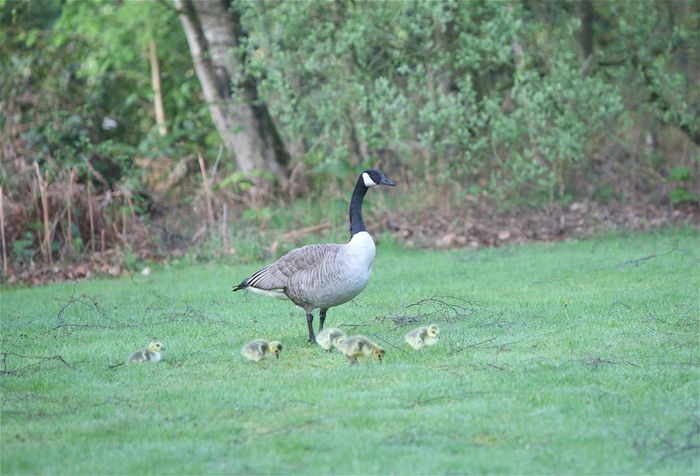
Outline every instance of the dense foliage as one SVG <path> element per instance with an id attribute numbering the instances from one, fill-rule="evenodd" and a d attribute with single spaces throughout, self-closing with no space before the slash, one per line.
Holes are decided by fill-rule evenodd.
<path id="1" fill-rule="evenodd" d="M 359 167 L 378 164 L 413 183 L 424 182 L 429 190 L 450 190 L 454 201 L 468 193 L 488 195 L 507 206 L 584 197 L 601 200 L 649 198 L 677 203 L 697 200 L 700 133 L 700 11 L 697 3 L 682 1 L 491 2 L 487 1 L 326 2 L 238 1 L 230 3 L 244 31 L 239 54 L 245 65 L 239 84 L 252 78 L 292 156 L 292 169 L 312 171 L 314 177 L 343 179 Z M 211 165 L 217 157 L 214 191 L 242 192 L 245 180 L 221 149 L 192 66 L 192 60 L 174 5 L 167 1 L 0 0 L 0 65 L 2 161 L 0 179 L 9 207 L 8 242 L 24 239 L 29 251 L 38 249 L 42 206 L 18 203 L 39 193 L 31 163 L 37 162 L 47 183 L 66 190 L 73 168 L 76 189 L 126 197 L 119 205 L 140 216 L 165 196 L 153 192 L 166 187 L 170 198 L 190 203 L 199 192 L 183 182 L 177 187 L 167 174 L 186 162 L 196 172 L 196 151 L 201 151 Z M 157 48 L 168 134 L 160 135 L 155 120 L 148 50 L 151 41 Z M 75 228 L 52 216 L 56 240 L 96 241 L 83 222 Z M 112 240 L 119 240 L 115 228 L 126 230 L 124 213 L 105 206 L 99 209 Z M 71 207 L 71 198 L 48 196 L 51 209 Z M 74 215 L 86 215 L 78 202 Z M 189 184 L 199 183 L 194 173 Z"/>
<path id="2" fill-rule="evenodd" d="M 304 2 L 242 3 L 238 6 L 247 13 L 244 18 L 251 35 L 248 46 L 249 66 L 259 76 L 261 88 L 289 143 L 310 163 L 341 175 L 359 163 L 390 162 L 441 181 L 473 184 L 505 198 L 594 194 L 597 186 L 593 160 L 620 160 L 618 152 L 635 161 L 646 161 L 628 135 L 659 135 L 661 124 L 685 125 L 691 130 L 700 128 L 697 108 L 698 82 L 688 81 L 697 70 L 698 14 L 690 4 L 659 2 L 611 2 L 594 3 L 591 38 L 595 48 L 586 56 L 582 50 L 580 2 L 340 2 L 317 4 L 311 9 Z M 656 166 L 664 175 L 671 158 L 665 156 Z M 583 188 L 583 179 L 593 180 L 593 190 Z"/>

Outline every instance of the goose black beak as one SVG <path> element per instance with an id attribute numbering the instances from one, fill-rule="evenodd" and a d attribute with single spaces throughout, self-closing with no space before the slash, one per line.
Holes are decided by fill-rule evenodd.
<path id="1" fill-rule="evenodd" d="M 384 176 L 381 177 L 380 184 L 383 185 L 394 186 L 397 184 L 391 180 Z"/>

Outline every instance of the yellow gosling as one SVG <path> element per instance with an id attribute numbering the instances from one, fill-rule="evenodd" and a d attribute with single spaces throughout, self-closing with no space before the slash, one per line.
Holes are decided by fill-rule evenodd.
<path id="1" fill-rule="evenodd" d="M 381 347 L 370 341 L 367 337 L 360 335 L 356 335 L 339 340 L 338 349 L 346 356 L 350 364 L 353 365 L 357 363 L 359 357 L 370 356 L 381 363 L 383 360 L 385 354 L 385 350 Z"/>
<path id="2" fill-rule="evenodd" d="M 333 348 L 338 348 L 339 341 L 346 337 L 345 333 L 339 329 L 335 328 L 324 328 L 316 337 L 317 343 L 323 348 L 329 352 L 331 352 Z"/>
<path id="3" fill-rule="evenodd" d="M 149 362 L 159 362 L 161 359 L 161 351 L 166 350 L 162 343 L 155 339 L 153 339 L 147 348 L 135 352 L 128 357 L 126 361 L 126 365 Z"/>
<path id="4" fill-rule="evenodd" d="M 405 340 L 413 349 L 418 350 L 426 346 L 437 344 L 440 338 L 439 335 L 439 327 L 434 324 L 427 327 L 420 327 L 411 331 L 405 335 Z"/>
<path id="5" fill-rule="evenodd" d="M 273 355 L 278 359 L 283 347 L 279 341 L 274 341 L 270 342 L 263 339 L 257 339 L 244 345 L 241 350 L 241 354 L 247 359 L 257 363 L 258 362 Z"/>

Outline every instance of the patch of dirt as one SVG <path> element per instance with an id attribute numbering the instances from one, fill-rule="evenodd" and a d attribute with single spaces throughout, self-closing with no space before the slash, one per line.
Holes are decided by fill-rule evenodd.
<path id="1" fill-rule="evenodd" d="M 671 226 L 700 226 L 700 205 L 691 204 L 675 207 L 646 204 L 612 204 L 602 205 L 591 202 L 576 202 L 568 206 L 556 205 L 548 207 L 507 212 L 498 210 L 495 206 L 468 196 L 464 207 L 440 214 L 427 210 L 418 213 L 410 210 L 395 210 L 373 217 L 372 233 L 388 231 L 400 242 L 408 246 L 432 249 L 473 248 L 500 246 L 512 243 L 547 242 L 575 237 L 584 238 L 597 233 L 622 230 L 643 231 Z M 118 276 L 132 273 L 124 261 L 124 253 L 114 249 L 108 249 L 101 253 L 96 253 L 88 260 L 61 263 L 50 266 L 35 265 L 8 270 L 7 283 L 43 284 L 51 282 L 87 278 L 94 276 Z M 148 260 L 156 262 L 182 257 L 186 249 L 196 238 L 183 237 L 169 249 L 162 228 L 151 232 L 159 235 L 166 247 L 155 247 L 148 244 L 149 240 L 142 240 L 143 247 L 132 252 L 131 260 L 137 262 Z M 327 228 L 326 224 L 308 228 L 313 233 Z M 293 239 L 283 233 L 280 238 Z M 147 274 L 150 269 L 144 268 L 143 273 Z"/>
<path id="2" fill-rule="evenodd" d="M 471 197 L 462 209 L 453 211 L 451 216 L 423 213 L 417 215 L 412 211 L 394 212 L 381 218 L 384 228 L 390 230 L 395 237 L 410 246 L 443 249 L 465 247 L 474 248 L 496 246 L 512 243 L 545 242 L 575 237 L 585 238 L 597 233 L 620 230 L 643 231 L 671 226 L 700 226 L 700 207 L 696 204 L 674 207 L 645 204 L 621 204 L 601 205 L 591 202 L 576 202 L 568 206 L 556 205 L 543 209 L 534 209 L 505 212 Z"/>

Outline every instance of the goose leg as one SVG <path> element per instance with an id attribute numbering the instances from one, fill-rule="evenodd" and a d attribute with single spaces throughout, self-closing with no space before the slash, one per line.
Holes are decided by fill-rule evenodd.
<path id="1" fill-rule="evenodd" d="M 306 313 L 309 336 L 308 342 L 315 345 L 316 341 L 315 336 L 313 328 L 313 317 L 314 319 L 312 312 L 308 312 Z"/>
<path id="2" fill-rule="evenodd" d="M 319 328 L 319 332 L 323 329 L 326 316 L 327 309 L 321 309 L 319 313 L 319 322 L 320 320 Z"/>

